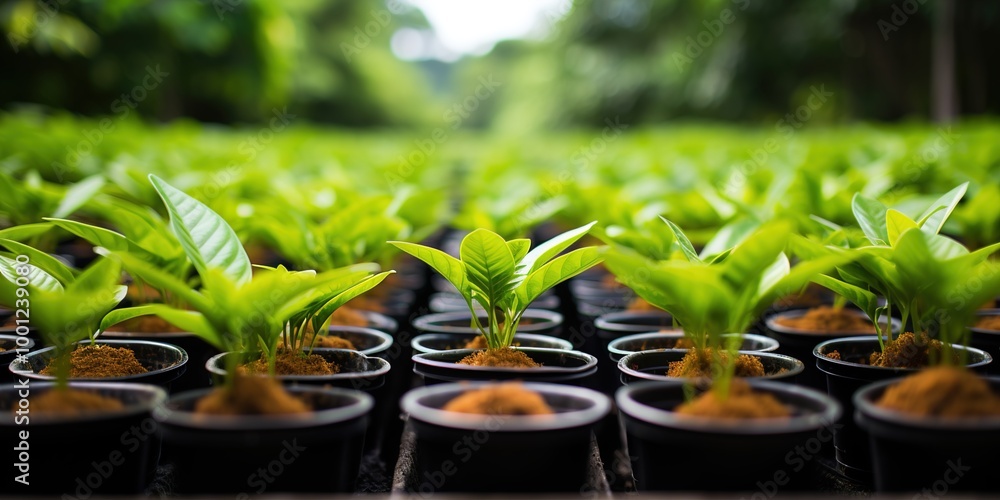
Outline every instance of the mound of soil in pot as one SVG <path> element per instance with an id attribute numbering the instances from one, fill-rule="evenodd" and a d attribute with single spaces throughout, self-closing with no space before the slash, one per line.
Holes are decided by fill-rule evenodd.
<path id="1" fill-rule="evenodd" d="M 884 352 L 872 353 L 868 363 L 872 366 L 902 368 L 921 368 L 929 365 L 931 359 L 939 359 L 943 354 L 943 345 L 940 341 L 929 338 L 926 334 L 922 333 L 918 336 L 910 332 L 906 332 L 887 345 Z"/>
<path id="2" fill-rule="evenodd" d="M 484 335 L 477 335 L 476 337 L 466 343 L 462 348 L 471 349 L 488 349 L 488 344 Z"/>
<path id="3" fill-rule="evenodd" d="M 1000 396 L 993 393 L 988 383 L 976 374 L 958 367 L 935 367 L 920 371 L 887 388 L 876 404 L 881 407 L 920 416 L 965 417 L 995 416 L 1000 414 Z"/>
<path id="4" fill-rule="evenodd" d="M 315 347 L 330 348 L 345 349 L 356 350 L 356 348 L 352 342 L 339 336 L 331 335 L 320 335 L 315 337 L 315 344 L 311 344 L 314 340 L 311 334 L 305 341 L 306 345 L 314 345 Z"/>
<path id="5" fill-rule="evenodd" d="M 1000 315 L 995 315 L 993 316 L 984 316 L 979 318 L 975 325 L 976 328 L 984 329 L 989 330 L 1000 331 Z"/>
<path id="6" fill-rule="evenodd" d="M 258 415 L 308 413 L 312 410 L 305 402 L 289 394 L 278 381 L 270 377 L 248 376 L 241 376 L 233 377 L 230 386 L 218 388 L 199 400 L 195 406 L 195 413 L 221 415 Z"/>
<path id="7" fill-rule="evenodd" d="M 146 373 L 148 370 L 140 364 L 132 350 L 124 347 L 115 347 L 108 345 L 99 344 L 93 345 L 80 346 L 73 350 L 70 356 L 70 369 L 69 378 L 98 378 L 119 377 Z M 55 375 L 56 367 L 53 361 L 39 372 L 44 375 Z"/>
<path id="8" fill-rule="evenodd" d="M 359 310 L 349 307 L 339 307 L 330 317 L 330 324 L 334 325 L 363 327 L 368 326 L 368 320 Z"/>
<path id="9" fill-rule="evenodd" d="M 68 389 L 52 389 L 39 396 L 33 396 L 31 400 L 31 411 L 37 413 L 49 413 L 65 415 L 74 415 L 92 412 L 112 411 L 121 410 L 124 406 L 120 400 L 104 396 L 91 392 Z"/>
<path id="10" fill-rule="evenodd" d="M 179 333 L 183 331 L 165 320 L 155 315 L 146 315 L 133 318 L 108 328 L 107 331 L 120 332 L 147 333 Z"/>
<path id="11" fill-rule="evenodd" d="M 754 392 L 746 381 L 734 378 L 730 383 L 729 395 L 722 397 L 713 390 L 707 391 L 696 398 L 677 407 L 674 412 L 683 415 L 715 418 L 738 419 L 779 418 L 791 416 L 790 410 L 782 404 L 770 393 Z"/>
<path id="12" fill-rule="evenodd" d="M 686 378 L 696 378 L 711 377 L 716 356 L 712 349 L 690 349 L 681 361 L 670 362 L 667 375 L 671 377 Z M 758 357 L 746 354 L 739 354 L 735 362 L 735 377 L 762 377 L 766 374 L 762 364 Z M 719 351 L 717 355 L 719 362 L 723 364 L 727 362 L 730 354 L 725 351 Z"/>
<path id="13" fill-rule="evenodd" d="M 281 351 L 275 356 L 275 375 L 332 375 L 340 372 L 340 367 L 336 363 L 329 361 L 317 354 L 311 354 L 305 355 L 300 352 Z M 250 374 L 268 374 L 268 360 L 264 357 L 243 365 Z"/>
<path id="14" fill-rule="evenodd" d="M 499 367 L 522 368 L 534 368 L 542 366 L 524 353 L 510 348 L 497 349 L 478 351 L 462 359 L 457 363 L 474 366 Z"/>
<path id="15" fill-rule="evenodd" d="M 451 400 L 442 408 L 446 411 L 490 415 L 538 415 L 554 413 L 541 395 L 537 393 L 526 389 L 518 382 L 498 384 L 466 392 Z"/>
<path id="16" fill-rule="evenodd" d="M 874 325 L 871 321 L 846 311 L 842 308 L 838 308 L 827 306 L 820 306 L 808 310 L 804 315 L 797 317 L 782 317 L 775 320 L 778 324 L 806 332 L 828 333 L 837 332 L 858 332 L 875 333 Z"/>

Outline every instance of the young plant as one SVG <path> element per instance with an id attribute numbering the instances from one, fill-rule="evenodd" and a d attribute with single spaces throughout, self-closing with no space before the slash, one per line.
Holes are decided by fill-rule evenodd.
<path id="1" fill-rule="evenodd" d="M 944 342 L 945 362 L 951 362 L 950 343 L 966 344 L 965 328 L 975 310 L 983 303 L 1000 294 L 1000 273 L 996 273 L 996 264 L 987 261 L 988 257 L 1000 248 L 1000 242 L 972 252 L 951 238 L 940 234 L 940 230 L 965 193 L 967 184 L 963 184 L 939 198 L 915 220 L 868 197 L 856 195 L 853 203 L 855 215 L 868 240 L 868 244 L 857 249 L 858 259 L 837 269 L 835 274 L 817 276 L 815 282 L 845 297 L 874 319 L 882 352 L 894 341 L 891 328 L 880 325 L 879 318 L 891 316 L 893 309 L 899 310 L 904 328 L 912 326 L 915 333 L 926 333 Z M 832 248 L 803 245 L 812 256 L 827 252 Z M 878 296 L 886 297 L 886 305 L 878 306 Z"/>
<path id="2" fill-rule="evenodd" d="M 240 361 L 266 356 L 272 374 L 282 332 L 299 332 L 307 321 L 322 329 L 325 319 L 316 314 L 330 314 L 336 307 L 379 283 L 388 273 L 371 275 L 378 267 L 373 264 L 357 265 L 321 273 L 313 271 L 292 272 L 282 268 L 259 268 L 255 274 L 246 253 L 232 228 L 219 216 L 205 205 L 151 174 L 150 179 L 170 213 L 171 227 L 201 279 L 202 287 L 194 290 L 185 282 L 127 251 L 99 250 L 119 260 L 128 272 L 157 288 L 166 290 L 175 295 L 185 307 L 181 308 L 163 304 L 152 304 L 116 310 L 108 314 L 101 323 L 102 329 L 138 316 L 154 314 L 183 330 L 194 333 L 221 350 L 241 354 L 227 357 L 227 372 L 232 378 Z"/>
<path id="3" fill-rule="evenodd" d="M 98 259 L 82 272 L 66 265 L 44 252 L 13 240 L 1 239 L 0 244 L 12 253 L 0 253 L 0 304 L 17 311 L 15 318 L 18 325 L 36 327 L 46 343 L 54 348 L 53 362 L 57 388 L 66 389 L 70 370 L 70 356 L 77 342 L 87 339 L 96 340 L 101 320 L 106 314 L 119 304 L 126 294 L 127 288 L 120 284 L 121 268 L 117 262 L 109 259 Z"/>
<path id="4" fill-rule="evenodd" d="M 49 251 L 55 248 L 57 241 L 54 233 L 42 234 L 46 232 L 32 229 L 46 217 L 64 218 L 74 213 L 86 204 L 101 191 L 105 184 L 103 177 L 97 175 L 86 178 L 76 183 L 65 187 L 44 182 L 36 171 L 29 171 L 20 182 L 7 173 L 0 170 L 0 227 L 19 227 L 23 237 L 11 238 L 27 242 L 32 246 Z M 34 234 L 24 234 L 29 230 Z"/>
<path id="5" fill-rule="evenodd" d="M 418 244 L 395 241 L 390 243 L 426 263 L 451 283 L 465 299 L 472 316 L 472 326 L 484 335 L 489 349 L 494 350 L 510 347 L 522 316 L 531 303 L 547 290 L 603 261 L 602 247 L 585 247 L 559 255 L 587 233 L 595 223 L 591 223 L 563 233 L 529 250 L 531 243 L 528 239 L 505 240 L 498 234 L 486 229 L 478 229 L 468 234 L 461 243 L 459 260 L 439 250 Z M 475 303 L 486 312 L 486 323 L 481 322 Z"/>
<path id="6" fill-rule="evenodd" d="M 670 313 L 697 350 L 712 350 L 714 363 L 721 369 L 714 371 L 715 387 L 723 394 L 727 394 L 729 382 L 735 371 L 735 352 L 740 344 L 740 336 L 730 336 L 727 343 L 725 334 L 743 334 L 756 317 L 777 298 L 802 288 L 816 275 L 850 259 L 849 255 L 830 255 L 804 262 L 792 267 L 784 251 L 791 234 L 790 224 L 778 222 L 764 225 L 736 246 L 711 256 L 700 256 L 682 230 L 670 221 L 664 220 L 681 250 L 676 257 L 668 260 L 652 260 L 626 248 L 614 247 L 607 253 L 606 266 L 619 280 L 651 304 Z M 719 356 L 722 351 L 727 351 L 729 356 Z"/>

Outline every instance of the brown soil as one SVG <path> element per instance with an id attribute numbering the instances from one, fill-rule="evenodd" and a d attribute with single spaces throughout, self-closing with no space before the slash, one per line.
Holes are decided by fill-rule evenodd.
<path id="1" fill-rule="evenodd" d="M 870 321 L 846 310 L 829 306 L 819 306 L 808 310 L 803 316 L 793 318 L 783 317 L 776 320 L 778 324 L 806 332 L 826 333 L 841 332 L 875 333 L 874 324 Z"/>
<path id="2" fill-rule="evenodd" d="M 901 368 L 921 368 L 929 365 L 932 354 L 936 360 L 941 356 L 943 345 L 939 340 L 930 339 L 925 333 L 917 336 L 910 332 L 906 332 L 887 345 L 885 351 L 872 353 L 869 359 L 870 366 Z"/>
<path id="3" fill-rule="evenodd" d="M 124 347 L 116 347 L 98 344 L 94 345 L 79 346 L 71 353 L 70 360 L 71 366 L 69 378 L 98 378 L 119 377 L 146 373 L 148 370 L 140 364 L 132 350 Z M 39 372 L 44 375 L 55 375 L 56 367 L 51 363 Z"/>
<path id="4" fill-rule="evenodd" d="M 671 377 L 686 378 L 697 378 L 712 377 L 712 366 L 715 365 L 713 351 L 709 349 L 692 349 L 687 352 L 682 360 L 670 363 L 667 375 Z M 739 354 L 736 360 L 735 377 L 761 377 L 766 375 L 763 366 L 758 357 L 746 354 Z M 719 351 L 718 356 L 722 362 L 728 359 L 729 353 L 724 351 Z"/>
<path id="5" fill-rule="evenodd" d="M 54 389 L 46 392 L 39 396 L 33 396 L 31 400 L 31 411 L 39 413 L 52 413 L 66 415 L 76 415 L 91 412 L 115 411 L 125 408 L 120 400 L 100 395 L 96 393 L 71 389 L 60 390 Z"/>
<path id="6" fill-rule="evenodd" d="M 335 325 L 364 327 L 369 325 L 368 321 L 364 315 L 356 309 L 348 307 L 340 307 L 334 311 L 330 318 L 330 324 Z"/>
<path id="7" fill-rule="evenodd" d="M 721 400 L 715 391 L 708 391 L 691 401 L 678 406 L 675 410 L 677 414 L 703 417 L 732 419 L 786 418 L 790 416 L 790 411 L 771 394 L 754 392 L 746 381 L 734 378 L 730 383 L 729 396 Z"/>
<path id="8" fill-rule="evenodd" d="M 839 352 L 840 351 L 835 350 L 831 352 L 826 354 L 826 357 L 830 359 L 837 360 L 841 360 L 841 356 Z"/>
<path id="9" fill-rule="evenodd" d="M 144 284 L 141 290 L 135 283 L 129 283 L 127 290 L 127 298 L 134 303 L 140 303 L 157 302 L 160 298 L 159 292 L 148 285 Z"/>
<path id="10" fill-rule="evenodd" d="M 907 377 L 900 382 L 888 387 L 876 404 L 881 407 L 921 416 L 957 417 L 1000 416 L 1000 396 L 994 394 L 986 381 L 970 371 L 954 367 L 935 367 L 926 369 Z"/>
<path id="11" fill-rule="evenodd" d="M 356 350 L 356 348 L 352 342 L 339 336 L 331 335 L 319 335 L 315 342 L 315 347 L 345 349 Z M 306 340 L 306 345 L 313 345 L 312 343 L 313 339 L 311 335 Z"/>
<path id="12" fill-rule="evenodd" d="M 237 376 L 233 378 L 231 386 L 216 389 L 198 401 L 195 407 L 195 413 L 222 415 L 258 415 L 308 413 L 312 410 L 305 402 L 295 397 L 286 391 L 279 382 L 269 377 L 249 376 Z"/>
<path id="13" fill-rule="evenodd" d="M 275 375 L 330 375 L 339 373 L 340 368 L 335 362 L 329 362 L 318 354 L 303 355 L 302 353 L 285 351 L 277 354 L 275 362 Z M 265 357 L 243 365 L 251 374 L 268 374 L 268 362 Z"/>
<path id="14" fill-rule="evenodd" d="M 990 316 L 984 316 L 979 318 L 975 325 L 976 329 L 977 328 L 989 330 L 1000 331 L 1000 315 L 992 315 Z"/>
<path id="15" fill-rule="evenodd" d="M 468 391 L 451 400 L 442 408 L 446 411 L 490 415 L 545 415 L 554 413 L 541 395 L 535 392 L 525 389 L 519 382 L 509 382 Z"/>
<path id="16" fill-rule="evenodd" d="M 468 349 L 487 349 L 488 345 L 486 339 L 484 335 L 477 335 L 471 340 L 465 344 L 463 348 Z"/>
<path id="17" fill-rule="evenodd" d="M 621 283 L 619 283 L 614 275 L 609 273 L 602 276 L 600 283 L 603 288 L 614 289 L 623 286 Z"/>
<path id="18" fill-rule="evenodd" d="M 543 366 L 536 362 L 523 352 L 509 348 L 501 348 L 503 349 L 487 350 L 478 351 L 462 359 L 457 363 L 474 366 L 502 367 L 519 368 L 534 368 Z"/>
<path id="19" fill-rule="evenodd" d="M 107 331 L 116 332 L 155 333 L 179 333 L 184 331 L 161 318 L 155 315 L 147 315 L 145 316 L 140 316 L 113 326 L 107 329 Z"/>
<path id="20" fill-rule="evenodd" d="M 827 302 L 829 295 L 828 290 L 818 284 L 811 283 L 807 287 L 801 294 L 793 294 L 782 297 L 773 304 L 778 307 L 789 308 L 794 308 L 815 307 L 820 306 Z"/>

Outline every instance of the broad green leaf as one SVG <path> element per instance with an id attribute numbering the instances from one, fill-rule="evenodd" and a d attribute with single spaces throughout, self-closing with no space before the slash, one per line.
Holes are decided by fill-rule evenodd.
<path id="1" fill-rule="evenodd" d="M 524 256 L 518 263 L 520 266 L 524 266 L 522 273 L 529 274 L 533 272 L 562 252 L 585 235 L 596 223 L 595 221 L 578 228 L 562 233 L 543 243 L 538 245 Z"/>
<path id="2" fill-rule="evenodd" d="M 514 239 L 506 242 L 509 249 L 515 261 L 516 262 L 520 262 L 529 251 L 531 243 L 529 239 Z"/>
<path id="3" fill-rule="evenodd" d="M 76 272 L 71 268 L 60 261 L 51 255 L 19 242 L 4 239 L 0 239 L 0 244 L 7 248 L 13 253 L 27 256 L 33 266 L 37 267 L 56 279 L 65 286 L 72 282 L 75 278 Z"/>
<path id="4" fill-rule="evenodd" d="M 797 264 L 792 267 L 789 272 L 768 289 L 760 293 L 756 313 L 779 298 L 802 289 L 819 274 L 829 272 L 836 267 L 850 262 L 856 258 L 855 254 L 847 253 L 837 253 Z"/>
<path id="5" fill-rule="evenodd" d="M 162 262 L 159 256 L 137 245 L 121 234 L 111 230 L 70 220 L 49 218 L 44 219 L 67 231 L 87 241 L 95 246 L 103 247 L 113 251 L 128 251 L 140 257 L 149 262 Z"/>
<path id="6" fill-rule="evenodd" d="M 687 259 L 692 262 L 700 262 L 701 260 L 694 248 L 691 242 L 681 229 L 677 225 L 665 218 L 661 217 L 661 218 L 667 225 L 671 231 L 676 242 Z"/>
<path id="7" fill-rule="evenodd" d="M 196 311 L 180 310 L 161 304 L 151 304 L 149 305 L 117 309 L 111 311 L 105 315 L 100 324 L 100 330 L 104 331 L 113 326 L 137 317 L 148 315 L 156 315 L 183 331 L 193 333 L 218 349 L 223 350 L 228 347 L 223 344 L 217 331 L 207 320 L 204 315 Z"/>
<path id="8" fill-rule="evenodd" d="M 735 247 L 725 261 L 721 263 L 723 276 L 733 288 L 740 289 L 748 287 L 756 288 L 763 273 L 769 266 L 773 265 L 785 248 L 790 235 L 790 225 L 783 223 L 776 223 L 760 229 L 743 241 L 739 246 Z"/>
<path id="9" fill-rule="evenodd" d="M 58 206 L 52 214 L 52 217 L 61 219 L 70 215 L 86 203 L 104 187 L 105 181 L 103 177 L 96 175 L 84 179 L 68 188 L 61 200 Z"/>
<path id="10" fill-rule="evenodd" d="M 957 206 L 966 193 L 969 183 L 965 182 L 942 196 L 931 205 L 917 220 L 927 220 L 922 224 L 921 229 L 927 233 L 936 234 L 940 232 L 948 218 Z"/>
<path id="11" fill-rule="evenodd" d="M 494 232 L 483 229 L 478 229 L 468 234 L 463 240 L 460 247 L 460 255 L 462 262 L 466 265 L 468 280 L 477 286 L 491 306 L 496 306 L 510 288 L 510 284 L 514 276 L 515 264 L 513 257 L 503 238 Z"/>
<path id="12" fill-rule="evenodd" d="M 764 294 L 773 288 L 784 278 L 790 273 L 791 265 L 786 255 L 781 253 L 771 266 L 767 267 L 762 273 L 758 289 L 758 294 Z"/>
<path id="13" fill-rule="evenodd" d="M 889 239 L 886 223 L 886 218 L 887 208 L 882 203 L 875 199 L 867 197 L 859 193 L 854 196 L 852 203 L 852 210 L 859 225 L 866 236 L 872 245 L 888 245 Z"/>
<path id="14" fill-rule="evenodd" d="M 35 289 L 47 292 L 62 292 L 64 288 L 60 281 L 36 266 L 28 264 L 29 268 L 27 278 L 31 287 Z M 0 272 L 3 276 L 5 282 L 15 286 L 18 277 L 20 276 L 16 271 L 19 265 L 16 260 L 0 254 Z M 12 301 L 7 307 L 14 307 Z M 14 290 L 10 288 L 7 290 Z"/>
<path id="15" fill-rule="evenodd" d="M 575 276 L 603 261 L 602 248 L 598 247 L 585 247 L 567 253 L 552 260 L 528 276 L 518 287 L 516 291 L 519 300 L 522 305 L 527 306 L 547 290 L 570 278 Z"/>
<path id="16" fill-rule="evenodd" d="M 823 274 L 820 274 L 814 277 L 812 281 L 845 298 L 863 311 L 871 318 L 875 317 L 878 306 L 878 297 L 869 291 Z"/>
<path id="17" fill-rule="evenodd" d="M 17 241 L 24 241 L 49 231 L 53 225 L 46 223 L 34 223 L 32 224 L 24 224 L 7 228 L 0 231 L 0 239 L 7 239 Z"/>
<path id="18" fill-rule="evenodd" d="M 908 229 L 918 227 L 917 223 L 902 213 L 893 209 L 889 209 L 886 213 L 886 221 L 888 240 L 888 245 L 895 245 L 900 235 Z"/>
<path id="19" fill-rule="evenodd" d="M 192 263 L 200 274 L 204 275 L 209 268 L 219 269 L 237 284 L 241 285 L 250 281 L 252 272 L 250 261 L 238 237 L 226 221 L 204 204 L 166 183 L 151 173 L 149 178 L 169 211 L 171 226 Z"/>
<path id="20" fill-rule="evenodd" d="M 121 266 L 120 262 L 113 259 L 103 258 L 98 258 L 97 260 L 77 276 L 75 280 L 70 283 L 66 287 L 68 291 L 85 293 L 90 292 L 95 292 L 113 287 L 119 284 L 121 280 Z"/>
<path id="21" fill-rule="evenodd" d="M 726 251 L 732 249 L 740 244 L 756 230 L 761 225 L 757 221 L 747 218 L 743 218 L 727 224 L 720 229 L 704 247 L 700 255 L 701 260 L 705 260 L 712 256 Z"/>
<path id="22" fill-rule="evenodd" d="M 389 241 L 390 244 L 424 262 L 457 288 L 460 293 L 467 296 L 468 292 L 467 288 L 466 267 L 464 263 L 448 254 L 439 250 L 419 244 L 397 241 Z"/>

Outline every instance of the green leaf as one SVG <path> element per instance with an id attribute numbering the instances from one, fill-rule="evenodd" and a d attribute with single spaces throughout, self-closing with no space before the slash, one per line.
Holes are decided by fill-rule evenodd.
<path id="1" fill-rule="evenodd" d="M 44 219 L 67 231 L 87 241 L 95 246 L 103 247 L 113 251 L 127 251 L 137 254 L 141 254 L 144 260 L 156 262 L 160 261 L 159 257 L 136 245 L 123 235 L 111 230 L 70 220 L 50 218 Z"/>
<path id="2" fill-rule="evenodd" d="M 171 186 L 151 173 L 149 178 L 169 211 L 171 226 L 192 263 L 200 274 L 204 275 L 209 268 L 219 269 L 239 286 L 251 281 L 252 270 L 250 261 L 238 237 L 226 221 L 205 205 L 179 190 Z"/>
<path id="3" fill-rule="evenodd" d="M 514 276 L 515 264 L 513 257 L 503 238 L 494 232 L 483 229 L 478 229 L 468 234 L 463 240 L 460 247 L 460 255 L 462 262 L 466 264 L 468 280 L 479 289 L 490 306 L 496 307 L 510 289 L 510 284 Z M 482 306 L 488 307 L 486 303 Z"/>
<path id="4" fill-rule="evenodd" d="M 390 270 L 369 277 L 331 298 L 327 303 L 323 305 L 313 317 L 314 331 L 319 332 L 324 324 L 328 321 L 330 317 L 337 309 L 353 299 L 367 292 L 379 284 L 389 275 L 395 272 Z"/>
<path id="5" fill-rule="evenodd" d="M 690 240 L 676 224 L 661 216 L 661 220 L 666 223 L 673 235 L 675 240 L 688 261 L 695 262 L 700 262 L 701 260 L 698 254 L 695 250 Z"/>
<path id="6" fill-rule="evenodd" d="M 965 194 L 970 182 L 965 182 L 943 195 L 930 206 L 917 220 L 926 220 L 921 227 L 924 232 L 935 234 L 939 233 L 947 220 Z"/>
<path id="7" fill-rule="evenodd" d="M 99 175 L 95 175 L 84 179 L 68 188 L 52 215 L 55 218 L 65 218 L 73 213 L 88 201 L 102 189 L 105 184 L 104 178 Z"/>
<path id="8" fill-rule="evenodd" d="M 789 225 L 784 223 L 775 223 L 760 229 L 743 241 L 739 246 L 735 247 L 723 263 L 723 277 L 736 289 L 742 289 L 748 287 L 757 287 L 765 269 L 773 265 L 785 248 L 790 235 L 791 229 Z"/>
<path id="9" fill-rule="evenodd" d="M 759 227 L 760 223 L 752 219 L 744 218 L 729 223 L 722 227 L 703 248 L 699 257 L 703 260 L 707 259 L 711 256 L 719 254 L 731 249 L 739 245 Z"/>
<path id="10" fill-rule="evenodd" d="M 886 221 L 888 241 L 889 245 L 895 245 L 900 235 L 908 229 L 918 227 L 917 223 L 905 215 L 898 211 L 890 208 L 886 213 Z"/>
<path id="11" fill-rule="evenodd" d="M 524 256 L 518 263 L 519 266 L 523 266 L 519 272 L 526 275 L 533 272 L 562 252 L 585 235 L 597 223 L 595 221 L 578 228 L 562 233 L 543 243 L 538 245 Z"/>
<path id="12" fill-rule="evenodd" d="M 0 239 L 7 239 L 17 241 L 24 241 L 49 231 L 53 225 L 46 223 L 34 223 L 32 224 L 24 224 L 0 230 Z"/>
<path id="13" fill-rule="evenodd" d="M 94 293 L 100 290 L 108 289 L 115 286 L 121 282 L 121 266 L 120 262 L 112 259 L 104 258 L 99 258 L 81 273 L 77 276 L 75 280 L 68 284 L 66 291 L 86 293 Z"/>
<path id="14" fill-rule="evenodd" d="M 170 292 L 197 310 L 204 311 L 211 308 L 212 304 L 202 294 L 188 286 L 184 281 L 162 270 L 154 264 L 148 263 L 140 258 L 127 252 L 113 252 L 98 246 L 94 251 L 101 255 L 119 260 L 126 271 L 130 274 L 158 289 Z"/>
<path id="15" fill-rule="evenodd" d="M 516 262 L 520 262 L 529 251 L 531 243 L 529 239 L 514 239 L 506 242 L 509 249 L 515 261 Z"/>
<path id="16" fill-rule="evenodd" d="M 424 262 L 456 287 L 460 293 L 469 298 L 466 274 L 466 267 L 464 263 L 448 254 L 439 250 L 419 244 L 397 241 L 389 241 L 390 244 Z"/>
<path id="17" fill-rule="evenodd" d="M 192 311 L 177 309 L 161 304 L 151 304 L 142 306 L 117 309 L 111 311 L 105 315 L 100 324 L 100 330 L 104 331 L 113 326 L 137 317 L 148 315 L 156 315 L 183 331 L 193 333 L 218 349 L 225 350 L 228 346 L 224 345 L 219 334 L 203 314 L 196 311 Z"/>
<path id="18" fill-rule="evenodd" d="M 866 236 L 872 245 L 888 245 L 889 239 L 886 223 L 886 218 L 887 208 L 882 203 L 875 199 L 867 197 L 857 192 L 853 198 L 852 203 L 852 210 L 859 225 Z"/>
<path id="19" fill-rule="evenodd" d="M 516 290 L 520 303 L 525 307 L 539 297 L 542 293 L 564 281 L 577 275 L 603 261 L 603 247 L 587 247 L 575 250 L 552 260 L 531 274 L 520 284 Z"/>
<path id="20" fill-rule="evenodd" d="M 72 282 L 75 278 L 76 271 L 66 265 L 51 255 L 19 242 L 4 239 L 0 239 L 0 245 L 6 246 L 12 253 L 28 256 L 32 265 L 42 270 L 49 275 L 55 278 L 64 286 Z"/>
<path id="21" fill-rule="evenodd" d="M 60 292 L 64 290 L 63 285 L 57 279 L 36 266 L 28 264 L 29 269 L 27 277 L 30 284 L 35 289 L 48 292 Z M 4 282 L 14 285 L 20 275 L 15 271 L 19 265 L 16 260 L 0 254 L 0 273 L 5 278 Z M 14 307 L 12 301 L 7 307 Z"/>
<path id="22" fill-rule="evenodd" d="M 871 318 L 875 318 L 878 305 L 878 297 L 869 291 L 824 274 L 815 276 L 812 281 L 845 298 L 863 311 Z"/>

